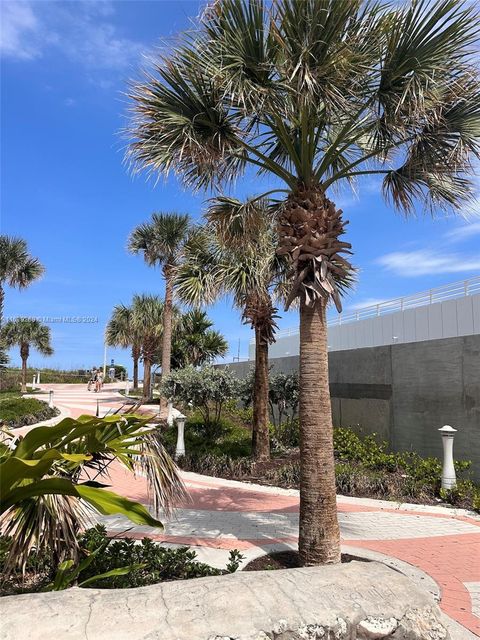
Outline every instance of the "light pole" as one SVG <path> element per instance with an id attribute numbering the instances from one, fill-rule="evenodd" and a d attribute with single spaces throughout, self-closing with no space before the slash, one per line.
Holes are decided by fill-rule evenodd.
<path id="1" fill-rule="evenodd" d="M 186 416 L 179 414 L 175 419 L 177 426 L 177 439 L 175 457 L 177 459 L 180 457 L 185 455 L 185 449 L 184 432 Z"/>
<path id="2" fill-rule="evenodd" d="M 453 445 L 454 435 L 458 431 L 449 425 L 446 425 L 438 429 L 442 436 L 443 452 L 444 455 L 443 462 L 441 484 L 441 488 L 449 490 L 455 487 L 456 483 L 456 477 L 453 456 Z"/>

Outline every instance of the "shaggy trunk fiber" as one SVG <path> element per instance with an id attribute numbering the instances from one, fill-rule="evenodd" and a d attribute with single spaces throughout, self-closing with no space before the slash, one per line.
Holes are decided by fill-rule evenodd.
<path id="1" fill-rule="evenodd" d="M 299 551 L 302 562 L 306 566 L 319 564 L 340 562 L 340 534 L 337 516 L 336 492 L 333 443 L 333 431 L 329 388 L 326 313 L 324 302 L 320 301 L 312 308 L 301 303 L 300 312 L 300 457 L 301 462 L 300 479 L 300 504 Z"/>
<path id="2" fill-rule="evenodd" d="M 132 349 L 133 371 L 133 389 L 136 390 L 138 389 L 138 363 L 140 355 L 139 350 L 134 347 Z"/>
<path id="3" fill-rule="evenodd" d="M 151 397 L 151 359 L 144 357 L 143 365 L 144 365 L 143 393 L 144 400 L 149 400 Z"/>
<path id="4" fill-rule="evenodd" d="M 255 460 L 260 461 L 264 461 L 270 459 L 269 417 L 268 402 L 269 384 L 268 361 L 268 343 L 262 337 L 260 328 L 255 328 L 255 371 L 253 401 L 252 454 Z"/>
<path id="5" fill-rule="evenodd" d="M 247 296 L 243 313 L 243 320 L 252 326 L 255 332 L 255 372 L 253 398 L 253 409 L 252 454 L 255 460 L 264 461 L 270 459 L 269 414 L 268 406 L 269 386 L 268 355 L 269 344 L 275 342 L 275 331 L 277 327 L 275 319 L 279 316 L 275 315 L 277 310 L 273 305 L 268 289 L 253 292 Z"/>
<path id="6" fill-rule="evenodd" d="M 301 458 L 300 491 L 299 552 L 303 565 L 310 565 L 340 562 L 340 534 L 337 516 L 333 436 L 329 388 L 326 307 L 331 298 L 340 312 L 341 304 L 338 286 L 347 283 L 352 269 L 350 264 L 341 254 L 350 254 L 351 244 L 339 240 L 347 223 L 342 220 L 342 214 L 317 186 L 300 185 L 288 198 L 279 225 L 279 254 L 290 256 L 292 288 L 287 301 L 287 308 L 298 296 L 300 300 L 300 449 Z"/>
<path id="7" fill-rule="evenodd" d="M 4 283 L 0 282 L 0 329 L 3 323 L 4 303 L 4 293 L 3 284 Z"/>
<path id="8" fill-rule="evenodd" d="M 29 348 L 27 344 L 22 344 L 20 349 L 20 353 L 22 362 L 22 375 L 21 392 L 26 394 L 27 390 L 26 384 L 27 378 L 27 362 L 29 354 Z"/>
<path id="9" fill-rule="evenodd" d="M 164 271 L 165 281 L 165 293 L 163 317 L 162 353 L 162 359 L 161 363 L 162 371 L 162 380 L 170 373 L 171 363 L 172 333 L 173 296 L 173 275 L 170 270 L 166 268 Z M 160 410 L 165 410 L 167 406 L 167 400 L 164 398 L 160 398 Z"/>

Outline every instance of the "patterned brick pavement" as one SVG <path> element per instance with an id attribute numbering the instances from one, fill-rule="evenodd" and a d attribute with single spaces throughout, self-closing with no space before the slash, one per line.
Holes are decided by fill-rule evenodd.
<path id="1" fill-rule="evenodd" d="M 338 500 L 339 518 L 343 544 L 380 553 L 407 563 L 429 575 L 439 586 L 441 594 L 440 605 L 444 612 L 480 638 L 480 519 L 454 510 L 416 505 L 402 505 L 381 501 L 355 499 L 340 496 Z M 296 546 L 298 523 L 298 495 L 296 491 L 256 486 L 186 473 L 184 477 L 189 493 L 189 502 L 179 505 L 174 518 L 166 523 L 164 531 L 134 526 L 125 518 L 118 516 L 101 519 L 112 533 L 140 538 L 146 536 L 169 545 L 191 545 L 197 548 L 201 558 L 219 566 L 224 566 L 229 550 L 238 548 L 250 559 L 262 552 Z M 100 394 L 90 393 L 73 385 L 45 385 L 55 389 L 55 403 L 75 417 L 83 413 L 95 413 L 97 398 L 103 412 L 122 403 L 122 399 L 114 388 L 107 388 Z M 112 465 L 110 476 L 113 490 L 149 505 L 145 480 L 140 477 L 135 478 L 120 468 Z"/>

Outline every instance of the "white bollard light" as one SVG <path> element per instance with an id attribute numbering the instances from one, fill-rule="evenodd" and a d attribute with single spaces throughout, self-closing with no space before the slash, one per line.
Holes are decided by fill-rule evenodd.
<path id="1" fill-rule="evenodd" d="M 170 400 L 167 404 L 167 425 L 170 427 L 174 426 L 173 425 L 173 413 L 172 408 L 173 410 L 173 405 L 171 401 Z"/>
<path id="2" fill-rule="evenodd" d="M 456 477 L 453 456 L 453 445 L 454 435 L 458 431 L 449 425 L 446 425 L 439 429 L 438 430 L 442 435 L 443 453 L 444 455 L 443 462 L 441 484 L 441 489 L 452 489 L 456 484 Z"/>
<path id="3" fill-rule="evenodd" d="M 49 393 L 49 407 L 52 408 L 54 407 L 53 398 L 53 390 L 50 390 Z"/>
<path id="4" fill-rule="evenodd" d="M 180 414 L 176 417 L 177 431 L 177 439 L 175 457 L 177 459 L 180 457 L 185 455 L 185 449 L 184 432 L 186 416 Z"/>
<path id="5" fill-rule="evenodd" d="M 37 380 L 36 382 L 38 386 L 40 383 L 40 372 L 37 372 Z"/>
<path id="6" fill-rule="evenodd" d="M 35 388 L 36 384 L 36 376 L 34 373 L 32 383 L 32 387 Z"/>
<path id="7" fill-rule="evenodd" d="M 128 395 L 130 391 L 130 382 L 127 378 L 125 388 L 125 395 Z"/>

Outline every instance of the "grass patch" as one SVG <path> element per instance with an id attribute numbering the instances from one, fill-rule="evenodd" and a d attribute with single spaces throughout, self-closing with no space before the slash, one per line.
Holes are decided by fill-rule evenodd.
<path id="1" fill-rule="evenodd" d="M 38 422 L 52 418 L 59 414 L 58 409 L 49 407 L 47 403 L 35 398 L 26 398 L 15 396 L 7 396 L 5 399 L 3 393 L 0 397 L 0 422 L 11 428 L 17 428 L 22 426 L 34 424 Z"/>

